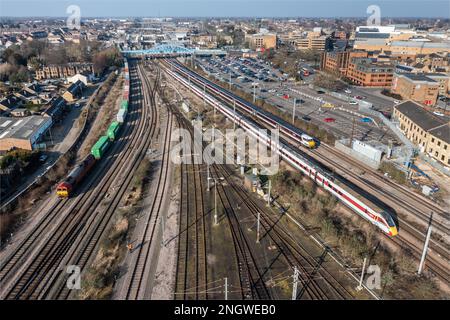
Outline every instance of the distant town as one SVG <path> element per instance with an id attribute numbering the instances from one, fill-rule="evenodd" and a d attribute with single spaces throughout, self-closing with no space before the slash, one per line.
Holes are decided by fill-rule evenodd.
<path id="1" fill-rule="evenodd" d="M 366 18 L 104 18 L 82 17 L 78 26 L 69 23 L 68 18 L 1 18 L 0 23 L 0 93 L 1 263 L 2 299 L 168 299 L 172 300 L 395 299 L 449 299 L 450 190 L 450 18 L 383 18 L 375 24 Z M 267 147 L 279 163 L 245 162 L 253 157 L 250 150 L 240 154 L 239 148 L 257 148 Z M 220 148 L 232 139 L 232 151 L 217 162 Z M 74 269 L 82 275 L 70 287 L 68 277 Z M 242 130 L 230 139 L 224 130 Z M 276 168 L 275 173 L 268 173 L 267 167 Z"/>

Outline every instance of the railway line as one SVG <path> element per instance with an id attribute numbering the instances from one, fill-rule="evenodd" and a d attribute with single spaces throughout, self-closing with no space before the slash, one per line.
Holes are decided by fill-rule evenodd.
<path id="1" fill-rule="evenodd" d="M 151 254 L 153 246 L 158 245 L 155 239 L 156 229 L 160 220 L 163 206 L 164 198 L 168 190 L 168 174 L 170 161 L 169 157 L 170 153 L 170 145 L 173 121 L 172 115 L 168 113 L 165 123 L 164 137 L 162 149 L 162 154 L 161 165 L 156 178 L 157 183 L 155 192 L 151 198 L 149 212 L 146 216 L 145 222 L 140 222 L 145 224 L 143 231 L 138 240 L 138 245 L 133 253 L 130 269 L 125 280 L 125 295 L 123 298 L 129 300 L 147 299 L 147 291 L 148 275 L 150 274 Z M 152 101 L 153 106 L 156 110 L 156 105 L 155 98 L 160 86 L 161 74 L 159 68 L 153 66 L 157 74 L 155 82 L 152 87 L 145 71 L 141 74 L 148 90 L 151 91 Z"/>
<path id="2" fill-rule="evenodd" d="M 196 83 L 203 89 L 212 94 L 220 101 L 222 101 L 230 105 L 235 105 L 238 109 L 243 111 L 252 115 L 252 118 L 255 114 L 254 110 L 259 109 L 248 102 L 197 74 L 179 64 L 172 61 L 168 61 L 169 65 L 182 75 L 189 78 L 192 83 Z M 414 215 L 427 225 L 429 221 L 429 213 L 432 211 L 444 219 L 448 219 L 448 213 L 438 206 L 430 202 L 426 199 L 420 196 L 416 197 L 412 197 L 409 193 L 400 186 L 391 181 L 390 186 L 396 189 L 399 189 L 402 194 L 407 200 L 403 201 L 403 203 L 412 203 L 407 209 L 414 209 Z M 284 132 L 295 135 L 299 130 L 288 124 L 284 125 L 285 121 L 278 119 L 281 123 L 280 127 L 284 128 Z M 450 232 L 449 227 L 438 223 L 434 223 L 437 229 L 441 230 L 447 234 Z M 385 179 L 380 182 L 382 183 L 386 183 Z M 276 121 L 277 117 L 272 116 Z M 422 211 L 421 211 L 417 208 L 422 208 Z M 333 149 L 329 147 L 326 149 Z M 426 206 L 424 209 L 424 202 Z M 321 146 L 325 146 L 323 143 Z"/>
<path id="3" fill-rule="evenodd" d="M 190 180 L 195 182 L 195 195 L 191 194 L 191 199 L 196 199 L 194 208 L 186 203 L 184 207 L 187 209 L 186 216 L 192 215 L 189 208 L 196 213 L 193 219 L 186 218 L 181 221 L 180 226 L 179 234 L 184 236 L 179 245 L 179 255 L 177 265 L 176 299 L 186 299 L 193 298 L 197 299 L 208 298 L 208 288 L 206 264 L 205 237 L 205 215 L 204 206 L 199 203 L 204 201 L 201 191 L 205 190 L 201 178 L 201 173 L 206 171 L 201 170 L 202 165 L 183 165 L 183 170 L 187 178 L 190 173 L 192 176 Z M 239 271 L 240 295 L 242 299 L 271 299 L 269 291 L 261 277 L 261 271 L 246 237 L 235 215 L 233 206 L 225 189 L 220 183 L 212 187 L 217 189 L 217 199 L 221 206 L 234 215 L 234 218 L 228 220 L 232 236 L 235 259 Z M 177 116 L 180 127 L 186 128 L 192 132 L 192 129 L 184 117 L 176 110 L 172 109 Z M 189 259 L 195 260 L 194 266 L 189 267 Z M 215 173 L 215 168 L 212 176 L 218 181 L 219 177 Z M 183 179 L 183 183 L 188 183 L 188 179 Z M 190 194 L 186 191 L 184 199 Z M 192 292 L 191 287 L 196 289 Z M 208 211 L 212 214 L 212 210 Z M 188 272 L 192 269 L 193 272 Z M 202 210 L 195 210 L 198 208 Z"/>
<path id="4" fill-rule="evenodd" d="M 278 226 L 277 221 L 256 204 L 242 187 L 237 186 L 231 179 L 232 173 L 230 168 L 222 165 L 211 165 L 212 177 L 218 182 L 222 176 L 229 187 L 225 187 L 219 183 L 213 187 L 217 188 L 219 200 L 222 204 L 233 236 L 236 258 L 240 267 L 240 290 L 243 299 L 269 299 L 275 297 L 265 283 L 269 280 L 263 278 L 269 271 L 260 266 L 254 254 L 253 241 L 245 231 L 237 213 L 235 207 L 236 203 L 243 204 L 245 209 L 256 219 L 258 212 L 264 213 L 262 226 L 264 230 L 263 234 L 267 234 L 271 242 L 275 243 L 280 253 L 289 266 L 298 265 L 302 270 L 300 282 L 304 283 L 304 287 L 299 294 L 299 298 L 303 296 L 307 299 L 349 299 L 354 296 L 329 272 L 321 267 L 322 260 L 317 261 L 315 257 L 297 243 L 289 233 Z M 185 228 L 180 226 L 180 232 Z M 184 252 L 183 247 L 179 251 Z M 177 293 L 181 288 L 177 287 Z M 187 259 L 183 255 L 183 260 Z"/>
<path id="5" fill-rule="evenodd" d="M 111 192 L 110 188 L 120 189 L 113 183 L 122 172 L 121 167 L 130 162 L 133 152 L 139 143 L 139 139 L 148 127 L 145 120 L 147 112 L 143 109 L 144 117 L 141 117 L 140 103 L 134 103 L 131 108 L 132 112 L 129 118 L 130 125 L 125 128 L 122 139 L 113 148 L 111 153 L 116 154 L 123 149 L 117 160 L 110 157 L 96 168 L 92 178 L 83 188 L 84 193 L 74 199 L 62 200 L 54 207 L 48 213 L 29 236 L 20 244 L 21 250 L 17 251 L 3 263 L 1 267 L 2 297 L 9 299 L 51 298 L 50 293 L 55 293 L 52 287 L 56 285 L 57 279 L 63 280 L 65 273 L 61 268 L 66 261 L 66 257 L 70 249 L 74 252 L 92 253 L 98 239 L 108 222 L 108 216 L 105 212 L 112 213 L 113 201 L 103 213 L 95 212 L 102 200 L 110 198 L 115 199 L 111 196 L 118 193 Z M 41 242 L 41 249 L 37 244 L 34 251 L 30 253 L 33 248 L 28 244 L 33 243 L 35 235 L 45 230 L 51 218 L 56 216 L 64 216 L 60 224 L 56 225 L 53 230 L 46 230 L 48 238 Z M 90 237 L 89 241 L 84 240 L 84 250 L 79 247 L 81 242 L 80 235 L 86 236 L 88 233 L 90 229 Z M 6 281 L 12 270 L 18 275 L 17 281 Z M 93 187 L 102 176 L 103 180 L 98 188 Z M 112 174 L 106 175 L 107 169 L 111 169 Z M 139 100 L 140 93 L 138 89 L 136 99 Z"/>
<path id="6" fill-rule="evenodd" d="M 432 262 L 430 262 L 430 269 L 432 269 L 437 275 L 441 280 L 448 281 L 448 272 L 445 267 L 443 269 L 442 265 L 442 261 L 440 264 L 435 264 Z M 444 259 L 447 255 L 446 254 L 445 248 L 444 248 L 439 244 L 436 245 L 441 248 L 437 249 L 440 250 L 440 254 L 443 254 Z M 411 249 L 416 252 L 416 257 L 420 252 L 421 248 L 418 248 L 415 244 Z M 195 82 L 193 78 L 194 77 L 189 76 L 189 81 Z M 214 91 L 213 93 L 216 97 L 218 96 Z M 205 89 L 204 85 L 200 87 L 204 89 L 205 91 Z M 436 207 L 431 204 L 427 204 L 430 206 Z M 441 212 L 442 214 L 442 209 L 441 211 L 437 211 L 438 213 Z M 187 73 L 184 75 L 189 74 L 190 76 L 190 73 Z M 220 100 L 224 101 L 224 98 Z M 396 240 L 397 243 L 400 240 Z M 408 243 L 409 245 L 412 243 Z M 422 235 L 424 238 L 423 234 Z M 418 237 L 417 235 L 416 238 Z"/>

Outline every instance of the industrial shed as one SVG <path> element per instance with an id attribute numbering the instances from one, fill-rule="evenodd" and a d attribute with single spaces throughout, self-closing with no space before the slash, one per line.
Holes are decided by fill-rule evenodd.
<path id="1" fill-rule="evenodd" d="M 52 123 L 52 119 L 50 117 L 36 116 L 29 116 L 31 117 L 18 118 L 0 117 L 0 152 L 8 151 L 15 148 L 20 149 L 31 150 L 35 149 L 37 144 L 45 133 L 50 127 Z"/>

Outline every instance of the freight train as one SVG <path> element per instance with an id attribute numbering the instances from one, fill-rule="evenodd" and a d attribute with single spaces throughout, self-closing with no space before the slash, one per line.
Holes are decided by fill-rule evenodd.
<path id="1" fill-rule="evenodd" d="M 113 142 L 117 139 L 118 134 L 125 120 L 128 113 L 129 97 L 129 88 L 130 90 L 129 81 L 130 79 L 129 74 L 128 63 L 125 59 L 125 64 L 123 72 L 125 80 L 123 89 L 122 98 L 119 111 L 116 116 L 116 120 L 111 123 L 107 130 L 106 135 L 101 136 L 93 146 L 92 146 L 90 154 L 78 164 L 75 167 L 67 176 L 64 180 L 57 185 L 56 192 L 57 196 L 61 198 L 67 198 L 71 196 L 75 188 L 92 168 L 96 162 L 102 159 L 105 153 Z"/>
<path id="2" fill-rule="evenodd" d="M 281 142 L 276 144 L 266 133 L 260 131 L 258 126 L 253 122 L 240 114 L 235 112 L 216 99 L 205 93 L 191 82 L 167 68 L 167 72 L 196 94 L 206 101 L 223 114 L 230 120 L 240 126 L 250 134 L 277 152 L 281 158 L 310 178 L 319 186 L 328 191 L 348 207 L 354 211 L 359 215 L 373 224 L 383 232 L 390 236 L 394 236 L 398 234 L 397 227 L 391 214 L 385 211 L 369 201 L 364 197 L 352 191 L 350 187 L 335 177 L 329 172 L 316 163 L 313 162 L 297 152 L 285 143 Z"/>
<path id="3" fill-rule="evenodd" d="M 311 136 L 280 118 L 250 103 L 238 96 L 228 91 L 205 78 L 173 61 L 169 60 L 165 60 L 174 70 L 184 76 L 189 77 L 192 82 L 196 83 L 207 90 L 219 96 L 227 103 L 233 104 L 245 112 L 254 116 L 271 128 L 275 129 L 279 128 L 280 132 L 288 136 L 292 139 L 298 143 L 296 144 L 312 149 L 317 147 L 319 141 Z"/>

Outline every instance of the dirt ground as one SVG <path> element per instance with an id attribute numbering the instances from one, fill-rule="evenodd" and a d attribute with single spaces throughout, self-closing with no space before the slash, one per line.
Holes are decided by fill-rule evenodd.
<path id="1" fill-rule="evenodd" d="M 415 161 L 415 165 L 431 178 L 433 181 L 441 190 L 437 193 L 442 200 L 446 210 L 450 212 L 450 177 L 442 173 L 433 167 L 429 164 L 422 160 L 419 159 Z"/>

